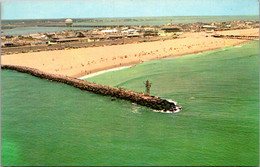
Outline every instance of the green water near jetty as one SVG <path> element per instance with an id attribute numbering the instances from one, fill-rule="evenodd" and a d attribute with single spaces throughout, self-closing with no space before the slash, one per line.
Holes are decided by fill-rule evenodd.
<path id="1" fill-rule="evenodd" d="M 123 100 L 111 101 L 111 97 L 105 97 L 80 90 L 64 84 L 52 82 L 33 77 L 29 75 L 8 70 L 2 70 L 2 164 L 7 166 L 36 165 L 60 166 L 65 165 L 168 165 L 172 166 L 209 165 L 221 166 L 225 165 L 234 166 L 257 166 L 259 162 L 258 140 L 259 114 L 259 74 L 258 70 L 259 56 L 259 41 L 254 41 L 238 47 L 228 48 L 194 55 L 190 55 L 175 59 L 167 59 L 148 62 L 126 69 L 107 73 L 86 79 L 93 82 L 130 89 L 139 92 L 144 90 L 143 82 L 147 79 L 152 82 L 151 94 L 158 96 L 175 100 L 183 107 L 183 111 L 176 114 L 168 114 L 156 113 L 146 107 L 135 105 Z"/>

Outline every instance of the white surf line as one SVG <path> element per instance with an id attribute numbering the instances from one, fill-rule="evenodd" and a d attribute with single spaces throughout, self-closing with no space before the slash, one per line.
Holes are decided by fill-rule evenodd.
<path id="1" fill-rule="evenodd" d="M 122 66 L 124 67 L 120 67 L 107 70 L 101 71 L 87 75 L 84 76 L 77 79 L 85 80 L 84 79 L 88 78 L 102 74 L 109 72 L 114 71 L 120 70 L 132 67 L 133 66 Z"/>

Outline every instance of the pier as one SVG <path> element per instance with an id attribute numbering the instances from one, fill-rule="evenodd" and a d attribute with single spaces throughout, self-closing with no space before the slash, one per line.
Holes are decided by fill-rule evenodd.
<path id="1" fill-rule="evenodd" d="M 48 80 L 62 83 L 84 90 L 98 94 L 106 96 L 116 97 L 117 98 L 126 100 L 140 105 L 148 107 L 152 109 L 167 113 L 172 113 L 177 112 L 181 110 L 181 107 L 177 105 L 177 104 L 173 102 L 168 100 L 162 99 L 160 97 L 150 96 L 124 89 L 111 87 L 86 81 L 71 77 L 61 75 L 57 75 L 44 72 L 37 69 L 32 68 L 23 66 L 7 65 L 1 65 L 1 68 L 4 69 L 14 70 L 20 72 L 29 74 L 36 77 Z"/>

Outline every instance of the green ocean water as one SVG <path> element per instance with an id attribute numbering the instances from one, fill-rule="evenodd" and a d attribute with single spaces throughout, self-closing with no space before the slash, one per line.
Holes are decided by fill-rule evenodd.
<path id="1" fill-rule="evenodd" d="M 194 165 L 198 166 L 207 165 L 221 166 L 225 165 L 234 166 L 258 166 L 259 162 L 259 132 L 259 67 L 259 41 L 253 41 L 237 47 L 232 47 L 194 55 L 190 55 L 175 59 L 166 59 L 147 62 L 127 69 L 106 73 L 86 80 L 141 92 L 145 89 L 143 82 L 147 79 L 152 82 L 151 94 L 177 101 L 183 107 L 183 111 L 175 114 L 156 113 L 146 107 L 135 105 L 123 100 L 111 101 L 111 97 L 105 97 L 77 89 L 64 84 L 47 81 L 25 74 L 2 69 L 2 165 L 10 166 L 17 165 L 46 165 L 50 166 L 65 165 L 154 165 L 187 166 Z"/>

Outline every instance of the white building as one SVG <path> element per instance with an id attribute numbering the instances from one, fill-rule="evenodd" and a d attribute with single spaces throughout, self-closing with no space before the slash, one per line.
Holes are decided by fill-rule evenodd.
<path id="1" fill-rule="evenodd" d="M 112 33 L 117 33 L 119 31 L 115 29 L 111 29 L 113 30 L 101 30 L 101 33 L 107 34 Z"/>

